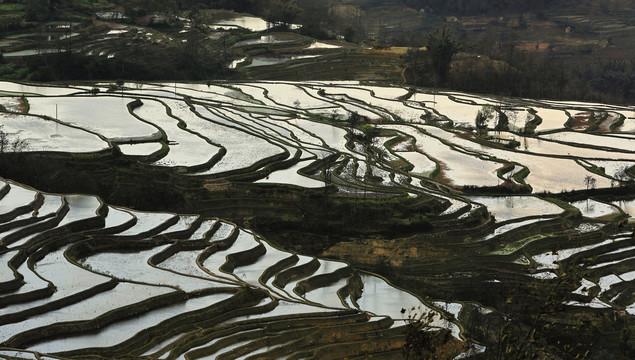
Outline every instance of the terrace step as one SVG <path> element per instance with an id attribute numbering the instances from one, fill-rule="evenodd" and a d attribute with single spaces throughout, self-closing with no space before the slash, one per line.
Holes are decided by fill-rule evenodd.
<path id="1" fill-rule="evenodd" d="M 271 278 L 272 278 L 284 270 L 289 268 L 293 266 L 298 263 L 299 257 L 295 254 L 289 254 L 291 255 L 277 262 L 266 269 L 263 272 L 260 278 L 260 282 L 264 284 L 268 283 Z"/>
<path id="2" fill-rule="evenodd" d="M 137 220 L 134 226 L 126 230 L 112 235 L 120 238 L 135 239 L 140 239 L 155 236 L 160 234 L 178 223 L 180 219 L 176 214 L 158 213 L 147 212 L 129 211 Z"/>
<path id="3" fill-rule="evenodd" d="M 15 335 L 1 343 L 0 346 L 19 348 L 26 347 L 32 344 L 38 343 L 45 339 L 70 337 L 70 336 L 84 333 L 88 331 L 94 331 L 121 320 L 169 305 L 176 302 L 176 303 L 186 300 L 186 295 L 181 292 L 173 292 L 168 294 L 152 297 L 148 299 L 123 308 L 119 308 L 108 313 L 90 320 L 70 322 L 60 322 L 25 331 Z"/>
<path id="4" fill-rule="evenodd" d="M 7 182 L 1 179 L 0 180 L 0 201 L 8 194 L 11 188 L 10 184 Z"/>
<path id="5" fill-rule="evenodd" d="M 13 184 L 9 183 L 10 190 L 0 201 L 0 223 L 11 221 L 21 215 L 30 213 L 41 206 L 45 197 L 36 191 L 32 190 Z"/>
<path id="6" fill-rule="evenodd" d="M 185 239 L 189 238 L 199 229 L 203 222 L 203 218 L 197 215 L 190 215 L 188 216 L 180 215 L 178 221 L 173 225 L 157 235 L 155 236 L 168 236 L 175 239 Z"/>
<path id="7" fill-rule="evenodd" d="M 254 247 L 250 249 L 235 253 L 228 254 L 226 257 L 226 262 L 218 268 L 219 270 L 227 273 L 232 273 L 236 267 L 244 266 L 252 264 L 258 261 L 259 258 L 263 257 L 266 253 L 266 249 L 263 244 L 259 244 Z"/>
<path id="8" fill-rule="evenodd" d="M 85 300 L 97 294 L 111 290 L 117 285 L 118 281 L 113 279 L 109 281 L 60 299 L 49 301 L 44 304 L 37 306 L 29 306 L 29 308 L 19 311 L 8 308 L 7 310 L 12 312 L 0 316 L 0 326 L 12 323 L 17 323 L 48 312 L 62 309 Z"/>
<path id="9" fill-rule="evenodd" d="M 210 230 L 205 233 L 205 238 L 212 242 L 220 241 L 229 239 L 233 236 L 237 229 L 236 225 L 230 223 L 218 221 Z"/>
<path id="10" fill-rule="evenodd" d="M 193 231 L 192 232 L 187 240 L 205 240 L 211 238 L 214 233 L 218 230 L 223 223 L 216 219 L 212 219 L 206 220 L 201 219 L 200 223 L 197 220 L 198 226 L 193 226 L 197 223 L 194 223 L 190 226 Z"/>
<path id="11" fill-rule="evenodd" d="M 123 232 L 135 226 L 137 222 L 137 218 L 129 212 L 121 209 L 108 206 L 108 212 L 105 218 L 105 222 L 103 228 L 95 229 L 94 228 L 93 232 L 106 235 L 107 234 L 114 234 L 118 233 Z M 90 231 L 85 232 L 89 233 Z"/>
<path id="12" fill-rule="evenodd" d="M 307 277 L 314 273 L 319 269 L 320 265 L 319 260 L 315 258 L 311 258 L 310 261 L 304 263 L 300 265 L 284 270 L 276 275 L 274 280 L 272 284 L 283 291 L 287 285 L 293 282 Z"/>
<path id="13" fill-rule="evenodd" d="M 284 345 L 307 336 L 314 336 L 319 331 L 318 327 L 331 329 L 337 326 L 361 329 L 354 324 L 362 324 L 367 323 L 367 318 L 358 314 L 353 315 L 330 313 L 316 314 L 309 317 L 302 317 L 292 316 L 264 318 L 255 322 L 249 321 L 241 322 L 239 327 L 230 332 L 220 331 L 213 337 L 209 338 L 209 345 L 200 347 L 187 353 L 186 358 L 197 358 L 214 355 L 218 358 L 229 356 L 234 357 L 247 355 L 271 348 L 271 345 Z M 294 351 L 283 347 L 277 347 L 273 350 L 267 351 L 258 356 L 277 357 Z"/>
<path id="14" fill-rule="evenodd" d="M 2 237 L 0 240 L 3 245 L 16 248 L 21 246 L 44 233 L 55 234 L 55 229 L 64 219 L 70 210 L 69 203 L 62 197 L 62 205 L 56 212 L 54 216 L 48 219 L 34 223 L 34 224 L 15 229 L 6 233 L 0 234 Z"/>
<path id="15" fill-rule="evenodd" d="M 2 293 L 0 297 L 0 308 L 4 308 L 13 304 L 17 304 L 45 298 L 51 296 L 55 291 L 55 286 L 39 278 L 26 262 L 28 256 L 22 252 L 12 257 L 8 264 L 16 270 L 16 281 L 8 282 L 2 289 Z"/>
<path id="16" fill-rule="evenodd" d="M 290 355 L 298 350 L 288 347 L 290 342 L 303 340 L 296 335 L 304 328 L 309 337 L 321 338 L 329 326 L 337 326 L 341 334 L 350 330 L 390 332 L 389 327 L 380 327 L 372 320 L 367 327 L 348 326 L 359 321 L 368 322 L 367 315 L 360 312 L 348 312 L 346 316 L 338 315 L 327 307 L 346 308 L 344 298 L 356 299 L 364 286 L 355 271 L 345 264 L 292 254 L 272 247 L 258 236 L 231 223 L 192 215 L 142 212 L 108 206 L 97 197 L 68 195 L 57 198 L 62 205 L 56 207 L 53 195 L 44 194 L 51 210 L 42 211 L 42 219 L 25 227 L 18 241 L 26 240 L 19 250 L 11 253 L 9 262 L 18 272 L 9 271 L 5 282 L 0 282 L 0 306 L 8 310 L 0 316 L 0 335 L 4 326 L 15 326 L 25 321 L 32 325 L 0 339 L 2 346 L 31 347 L 45 353 L 54 348 L 64 356 L 82 356 L 92 352 L 79 339 L 87 332 L 110 334 L 112 326 L 133 326 L 136 322 L 165 312 L 166 317 L 144 325 L 144 329 L 119 335 L 123 342 L 119 345 L 103 345 L 105 356 L 120 357 L 136 349 L 146 348 L 151 339 L 165 341 L 181 333 L 188 342 L 175 342 L 166 347 L 188 355 L 197 346 L 211 346 L 212 336 L 195 336 L 201 329 L 210 334 L 219 331 L 218 324 L 238 327 L 226 329 L 226 345 L 219 348 L 218 356 L 251 356 L 253 351 L 259 351 L 262 357 L 280 350 Z M 91 316 L 84 310 L 72 313 L 82 317 L 74 321 L 54 321 L 42 326 L 35 319 L 45 319 L 70 309 L 103 309 L 95 305 L 110 295 L 116 299 L 104 313 Z M 205 297 L 247 291 L 244 299 L 212 304 L 205 302 Z M 84 284 L 77 288 L 59 275 L 91 271 Z M 137 302 L 117 298 L 118 289 L 136 289 Z M 236 346 L 239 338 L 251 330 L 266 337 L 250 337 L 248 343 Z M 52 283 L 44 282 L 28 269 L 30 263 Z M 182 313 L 178 305 L 198 307 L 195 311 Z M 300 318 L 293 320 L 279 314 L 294 314 Z M 266 343 L 279 344 L 272 349 L 262 348 Z M 346 296 L 338 297 L 344 287 Z M 325 351 L 311 346 L 311 351 Z M 194 272 L 201 268 L 208 272 Z M 286 306 L 277 305 L 282 300 Z"/>
<path id="17" fill-rule="evenodd" d="M 226 263 L 229 256 L 251 249 L 258 244 L 258 242 L 253 235 L 243 230 L 234 229 L 232 235 L 226 239 L 213 242 L 209 248 L 205 250 L 206 257 L 200 261 L 204 262 L 204 266 L 213 272 L 217 270 L 223 271 L 220 268 Z M 249 253 L 247 253 L 247 257 L 249 257 Z"/>
<path id="18" fill-rule="evenodd" d="M 346 279 L 352 275 L 353 271 L 352 267 L 346 266 L 329 273 L 322 274 L 314 276 L 302 281 L 298 282 L 296 286 L 293 290 L 298 295 L 302 296 L 311 291 L 321 288 L 326 287 L 337 282 L 342 279 Z"/>
<path id="19" fill-rule="evenodd" d="M 26 213 L 13 219 L 9 222 L 0 225 L 0 233 L 3 233 L 15 228 L 28 225 L 56 215 L 54 214 L 63 206 L 63 202 L 61 196 L 43 194 L 44 199 L 41 204 L 30 213 Z"/>
<path id="20" fill-rule="evenodd" d="M 398 335 L 402 330 L 389 330 L 393 323 L 392 319 L 388 318 L 383 318 L 378 320 L 355 324 L 338 325 L 330 326 L 328 333 L 316 332 L 308 336 L 301 339 L 287 348 L 293 352 L 287 358 L 291 359 L 314 358 L 324 358 L 357 355 L 360 350 L 359 346 L 355 346 L 358 342 L 368 344 L 365 340 L 370 340 L 385 352 L 386 340 L 390 343 L 394 342 L 390 335 Z M 374 342 L 383 337 L 388 338 L 383 341 Z M 369 353 L 377 352 L 377 349 L 367 352 Z M 330 345 L 334 343 L 338 345 Z"/>

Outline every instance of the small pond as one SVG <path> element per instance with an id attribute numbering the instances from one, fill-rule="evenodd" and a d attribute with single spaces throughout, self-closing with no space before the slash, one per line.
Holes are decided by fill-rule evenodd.
<path id="1" fill-rule="evenodd" d="M 610 215 L 616 215 L 620 212 L 618 209 L 611 205 L 599 202 L 591 199 L 587 199 L 570 203 L 580 210 L 583 216 L 591 218 L 599 218 L 604 217 Z"/>
<path id="2" fill-rule="evenodd" d="M 292 40 L 283 40 L 278 37 L 275 35 L 263 35 L 259 37 L 260 38 L 240 41 L 235 43 L 233 46 L 237 47 L 242 46 L 252 45 L 265 44 L 270 44 L 290 42 Z"/>
<path id="3" fill-rule="evenodd" d="M 247 29 L 254 32 L 266 30 L 273 26 L 272 24 L 260 18 L 247 16 L 243 16 L 230 19 L 222 20 L 212 24 L 213 27 L 220 28 L 232 28 L 239 27 Z"/>
<path id="4" fill-rule="evenodd" d="M 133 156 L 147 156 L 152 154 L 162 149 L 162 144 L 157 142 L 149 142 L 151 143 L 129 144 L 125 144 L 119 145 L 120 150 L 124 155 Z"/>
<path id="5" fill-rule="evenodd" d="M 299 55 L 297 56 L 282 56 L 278 57 L 264 56 L 257 56 L 252 58 L 252 63 L 246 66 L 247 67 L 266 66 L 270 65 L 274 65 L 284 63 L 293 60 L 312 58 L 318 57 L 318 55 Z"/>
<path id="6" fill-rule="evenodd" d="M 271 173 L 265 178 L 255 181 L 255 183 L 276 183 L 296 185 L 307 188 L 317 188 L 324 187 L 324 182 L 298 174 L 298 170 L 309 165 L 313 160 L 300 161 L 295 165 L 287 169 L 278 170 Z"/>

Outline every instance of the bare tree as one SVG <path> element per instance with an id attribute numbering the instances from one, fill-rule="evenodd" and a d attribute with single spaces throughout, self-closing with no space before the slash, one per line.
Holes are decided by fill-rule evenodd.
<path id="1" fill-rule="evenodd" d="M 3 130 L 3 125 L 0 125 L 0 154 L 3 153 L 4 153 L 6 147 L 7 148 L 9 144 L 9 143 L 7 135 Z"/>
<path id="2" fill-rule="evenodd" d="M 28 146 L 28 142 L 26 139 L 16 138 L 11 144 L 11 148 L 12 152 L 16 153 L 23 152 Z"/>
<path id="3" fill-rule="evenodd" d="M 435 73 L 440 84 L 445 84 L 450 69 L 450 65 L 454 56 L 462 47 L 461 43 L 452 34 L 448 26 L 444 25 L 443 27 L 428 34 L 427 33 L 426 40 L 427 53 L 430 58 L 432 68 Z"/>
<path id="4" fill-rule="evenodd" d="M 12 141 L 9 140 L 9 136 L 3 129 L 3 125 L 0 125 L 0 154 L 10 151 L 16 153 L 23 152 L 28 146 L 28 140 L 17 137 Z"/>
<path id="5" fill-rule="evenodd" d="M 586 186 L 587 190 L 596 188 L 595 187 L 597 182 L 595 178 L 589 175 L 586 175 L 584 179 L 584 182 Z"/>
<path id="6" fill-rule="evenodd" d="M 622 186 L 629 181 L 633 179 L 627 174 L 629 167 L 625 165 L 619 168 L 614 177 L 618 182 L 620 186 Z"/>

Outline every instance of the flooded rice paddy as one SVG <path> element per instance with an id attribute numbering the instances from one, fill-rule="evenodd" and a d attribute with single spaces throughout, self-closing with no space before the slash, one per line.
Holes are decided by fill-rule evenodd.
<path id="1" fill-rule="evenodd" d="M 499 266 L 517 279 L 545 283 L 558 281 L 568 266 L 580 266 L 589 272 L 581 282 L 595 291 L 585 292 L 576 286 L 563 307 L 633 311 L 625 284 L 633 280 L 631 233 L 618 230 L 617 223 L 633 215 L 633 199 L 625 193 L 613 199 L 556 200 L 548 196 L 563 191 L 627 187 L 627 171 L 635 162 L 635 136 L 627 123 L 623 127 L 599 126 L 595 133 L 567 126 L 568 114 L 631 113 L 633 109 L 603 104 L 566 103 L 492 98 L 351 82 L 215 82 L 208 84 L 156 83 L 125 83 L 118 93 L 106 92 L 112 84 L 94 84 L 104 91 L 90 97 L 87 87 L 46 86 L 0 82 L 0 124 L 9 144 L 22 139 L 24 144 L 2 151 L 107 158 L 118 156 L 214 186 L 226 186 L 233 181 L 269 191 L 290 185 L 296 191 L 329 191 L 332 196 L 364 196 L 364 201 L 392 197 L 427 199 L 436 204 L 425 217 L 444 234 L 436 239 L 448 247 L 430 247 L 430 252 L 450 249 L 466 253 L 484 269 L 483 276 L 460 283 L 506 284 L 489 267 Z M 89 346 L 112 356 L 148 354 L 154 358 L 194 358 L 281 354 L 298 356 L 295 331 L 304 334 L 326 324 L 342 334 L 352 329 L 376 329 L 381 338 L 403 324 L 407 309 L 436 315 L 432 328 L 445 328 L 459 343 L 465 340 L 466 301 L 424 298 L 419 290 L 410 293 L 373 272 L 362 271 L 348 262 L 325 256 L 311 256 L 281 247 L 249 229 L 215 217 L 129 209 L 109 204 L 92 194 L 50 194 L 7 179 L 0 183 L 0 280 L 0 352 L 10 348 L 29 358 L 70 351 L 78 357 L 93 353 Z M 487 134 L 477 134 L 472 124 L 484 105 L 511 116 L 509 131 L 496 133 L 494 115 Z M 399 248 L 405 256 L 374 261 L 422 261 L 424 269 L 445 269 L 459 260 L 450 257 L 447 264 L 427 264 L 422 248 Z M 533 112 L 542 119 L 534 135 L 521 131 Z M 290 324 L 290 329 L 271 335 L 263 324 Z M 243 19 L 222 26 L 265 26 L 256 20 Z M 518 147 L 501 146 L 500 137 L 518 141 Z M 449 284 L 465 275 L 440 273 Z M 513 188 L 522 189 L 523 195 L 501 195 Z M 458 233 L 462 225 L 474 227 L 470 234 Z M 258 338 L 277 339 L 275 344 L 259 343 Z M 255 42 L 278 42 L 264 35 Z M 328 48 L 327 43 L 314 43 L 314 48 Z"/>

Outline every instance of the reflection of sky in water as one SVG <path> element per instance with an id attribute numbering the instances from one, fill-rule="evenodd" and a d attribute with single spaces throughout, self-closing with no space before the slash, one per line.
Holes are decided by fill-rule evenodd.
<path id="1" fill-rule="evenodd" d="M 377 315 L 384 315 L 392 317 L 394 319 L 402 319 L 407 317 L 409 310 L 414 306 L 415 312 L 420 305 L 423 310 L 429 309 L 424 305 L 413 295 L 407 292 L 397 290 L 381 278 L 368 274 L 360 273 L 364 286 L 361 298 L 357 300 L 360 309 L 371 312 Z M 406 309 L 405 315 L 401 313 L 401 308 Z"/>
<path id="2" fill-rule="evenodd" d="M 147 262 L 152 257 L 171 245 L 165 245 L 148 250 L 131 253 L 106 252 L 96 254 L 85 259 L 82 264 L 89 267 L 97 272 L 109 275 L 121 279 L 159 285 L 167 285 L 180 288 L 187 292 L 207 288 L 214 287 L 217 283 L 210 281 L 192 277 L 186 277 L 153 267 L 149 266 Z"/>
<path id="3" fill-rule="evenodd" d="M 395 320 L 402 320 L 411 315 L 415 316 L 430 312 L 438 313 L 419 301 L 415 296 L 409 293 L 395 288 L 379 277 L 364 273 L 360 273 L 364 286 L 363 292 L 361 298 L 357 300 L 360 309 L 371 312 L 377 315 L 381 315 L 388 316 Z M 456 325 L 437 315 L 436 315 L 430 325 L 449 329 L 456 338 L 459 338 L 460 328 Z M 400 312 L 405 308 L 405 313 Z"/>
<path id="4" fill-rule="evenodd" d="M 234 69 L 241 63 L 245 61 L 246 61 L 247 58 L 245 57 L 242 58 L 237 60 L 232 61 L 232 63 L 228 66 L 230 69 Z"/>
<path id="5" fill-rule="evenodd" d="M 28 98 L 31 114 L 46 115 L 53 118 L 57 118 L 61 121 L 94 131 L 108 138 L 115 140 L 126 140 L 157 139 L 161 136 L 159 129 L 149 124 L 143 122 L 132 116 L 128 111 L 127 104 L 135 99 L 128 97 L 104 96 L 92 96 L 90 97 L 60 97 L 56 98 L 32 97 Z"/>
<path id="6" fill-rule="evenodd" d="M 356 153 L 352 152 L 346 148 L 346 137 L 347 131 L 341 128 L 317 122 L 300 119 L 291 120 L 291 123 L 315 135 L 323 140 L 329 147 L 334 149 L 343 153 L 349 154 L 358 159 L 363 159 L 363 157 Z"/>
<path id="7" fill-rule="evenodd" d="M 407 152 L 398 152 L 397 154 L 413 165 L 414 167 L 411 173 L 420 174 L 426 175 L 432 172 L 436 167 L 436 163 L 423 154 L 418 152 L 412 151 Z"/>
<path id="8" fill-rule="evenodd" d="M 291 40 L 283 40 L 274 35 L 262 35 L 262 36 L 256 39 L 252 39 L 240 41 L 235 43 L 233 46 L 243 46 L 248 45 L 265 44 L 282 43 L 290 41 Z"/>
<path id="9" fill-rule="evenodd" d="M 195 298 L 191 298 L 184 302 L 148 312 L 136 317 L 109 325 L 96 333 L 58 339 L 43 342 L 31 347 L 31 350 L 50 353 L 52 352 L 67 351 L 85 347 L 89 344 L 94 347 L 100 347 L 113 346 L 127 339 L 142 330 L 160 323 L 160 322 L 184 313 L 200 309 L 229 298 L 232 295 L 224 294 L 216 294 Z M 115 289 L 121 288 L 123 297 L 128 303 L 132 302 L 126 296 L 130 297 L 136 294 L 140 294 L 145 295 L 143 299 L 147 298 L 152 287 L 147 286 L 143 287 L 135 284 L 120 283 Z M 132 284 L 139 289 L 122 289 L 125 287 L 130 287 Z M 95 308 L 100 309 L 99 305 L 95 303 Z M 109 301 L 106 298 L 101 301 Z M 112 291 L 105 293 L 109 295 Z"/>
<path id="10" fill-rule="evenodd" d="M 196 106 L 196 110 L 204 117 L 218 122 L 224 120 L 228 126 L 209 121 L 203 120 L 198 123 L 202 126 L 199 132 L 215 143 L 220 144 L 227 149 L 227 153 L 209 170 L 200 172 L 196 175 L 204 175 L 215 174 L 247 167 L 259 160 L 282 153 L 284 152 L 282 148 L 266 141 L 263 137 L 257 136 L 247 132 L 236 129 L 240 124 L 235 124 L 204 107 Z M 227 111 L 224 115 L 231 117 L 238 117 L 234 114 Z"/>
<path id="11" fill-rule="evenodd" d="M 26 205 L 34 201 L 35 200 L 36 192 L 35 191 L 20 187 L 12 183 L 10 188 L 9 193 L 0 199 L 0 215 L 11 211 L 18 207 Z M 0 183 L 0 188 L 5 187 L 4 182 Z"/>
<path id="12" fill-rule="evenodd" d="M 593 218 L 597 218 L 605 216 L 611 214 L 617 214 L 618 210 L 611 205 L 602 203 L 591 199 L 590 199 L 580 201 L 570 203 L 581 211 L 583 216 Z"/>
<path id="13" fill-rule="evenodd" d="M 260 18 L 245 16 L 231 19 L 223 20 L 217 22 L 213 24 L 213 26 L 221 28 L 224 26 L 228 26 L 232 27 L 237 26 L 245 28 L 251 31 L 262 31 L 267 29 L 272 25 L 264 20 Z"/>
<path id="14" fill-rule="evenodd" d="M 58 227 L 79 220 L 98 216 L 97 215 L 97 211 L 101 204 L 97 197 L 93 196 L 79 195 L 66 195 L 65 198 L 69 205 L 69 211 L 64 218 Z"/>
<path id="15" fill-rule="evenodd" d="M 495 216 L 496 220 L 500 222 L 523 217 L 539 215 L 554 215 L 565 211 L 558 206 L 550 202 L 531 196 L 468 196 L 469 200 L 485 205 L 491 213 Z"/>
<path id="16" fill-rule="evenodd" d="M 558 261 L 562 261 L 570 257 L 575 254 L 580 252 L 585 251 L 610 244 L 613 244 L 618 241 L 623 241 L 625 238 L 620 238 L 616 239 L 609 239 L 599 243 L 580 247 L 547 252 L 533 256 L 533 258 L 541 268 L 548 268 L 555 269 L 559 267 Z M 621 249 L 617 251 L 624 251 L 624 249 Z"/>
<path id="17" fill-rule="evenodd" d="M 545 131 L 564 128 L 564 125 L 568 119 L 567 114 L 562 110 L 545 108 L 533 107 L 533 109 L 537 111 L 537 116 L 539 116 L 542 120 L 541 124 L 537 126 L 537 131 Z"/>
<path id="18" fill-rule="evenodd" d="M 266 269 L 280 261 L 290 256 L 289 253 L 278 250 L 263 242 L 261 244 L 265 247 L 266 253 L 258 259 L 255 263 L 248 265 L 237 267 L 233 272 L 236 277 L 240 280 L 251 284 L 255 286 L 259 286 L 259 279 L 260 277 Z"/>
<path id="19" fill-rule="evenodd" d="M 213 24 L 210 28 L 215 29 L 220 29 L 228 27 L 241 27 L 249 30 L 255 32 L 263 31 L 270 28 L 274 25 L 260 18 L 248 16 L 242 16 L 234 18 L 231 19 L 221 20 Z M 289 29 L 296 29 L 300 28 L 300 25 L 291 24 Z"/>
<path id="20" fill-rule="evenodd" d="M 29 50 L 24 50 L 12 52 L 3 53 L 3 56 L 8 58 L 12 57 L 29 56 L 43 54 L 52 53 L 65 52 L 65 50 L 61 49 L 31 49 Z"/>
<path id="21" fill-rule="evenodd" d="M 214 273 L 218 273 L 220 271 L 218 270 L 226 261 L 226 256 L 236 253 L 252 249 L 258 245 L 258 243 L 253 235 L 243 230 L 240 230 L 237 238 L 231 247 L 225 250 L 221 250 L 216 252 L 207 258 L 204 263 L 204 267 Z"/>
<path id="22" fill-rule="evenodd" d="M 534 192 L 540 192 L 544 191 L 557 192 L 563 190 L 570 190 L 585 189 L 584 178 L 592 174 L 583 167 L 578 164 L 572 159 L 557 158 L 511 151 L 504 149 L 492 148 L 457 136 L 453 133 L 442 129 L 431 126 L 423 125 L 419 126 L 435 136 L 468 150 L 510 161 L 514 161 L 529 168 L 530 172 L 525 181 L 532 186 Z M 610 187 L 610 180 L 603 177 L 597 177 L 597 188 Z"/>
<path id="23" fill-rule="evenodd" d="M 104 313 L 117 308 L 134 302 L 141 301 L 149 297 L 172 291 L 166 288 L 159 288 L 142 285 L 120 283 L 114 289 L 96 295 L 76 304 L 71 305 L 59 310 L 54 310 L 18 323 L 8 324 L 0 327 L 0 338 L 4 341 L 9 337 L 19 332 L 60 321 L 70 321 L 91 319 Z M 51 275 L 46 271 L 41 270 L 45 274 L 54 276 L 51 280 L 55 281 L 56 286 L 59 282 L 58 290 L 51 299 L 47 299 L 44 303 L 83 290 L 87 287 L 96 285 L 100 282 L 107 281 L 107 278 L 86 271 L 68 262 L 44 265 L 50 268 Z M 51 260 L 62 255 L 59 251 L 45 257 Z M 62 270 L 61 274 L 75 274 L 76 276 L 63 277 L 52 273 Z M 81 279 L 87 283 L 80 287 L 74 282 Z M 41 305 L 37 302 L 33 302 L 28 305 Z"/>
<path id="24" fill-rule="evenodd" d="M 152 154 L 162 149 L 162 144 L 158 142 L 149 142 L 151 143 L 131 144 L 125 144 L 119 145 L 120 150 L 124 155 L 133 156 L 147 156 Z"/>
<path id="25" fill-rule="evenodd" d="M 322 304 L 329 307 L 340 308 L 345 307 L 336 292 L 345 286 L 346 286 L 347 280 L 346 278 L 342 278 L 333 284 L 315 289 L 305 294 L 304 296 L 307 300 Z M 346 303 L 346 307 L 352 307 L 347 299 L 343 299 Z"/>
<path id="26" fill-rule="evenodd" d="M 175 216 L 174 214 L 163 213 L 143 212 L 139 212 L 133 211 L 132 213 L 137 219 L 136 224 L 132 227 L 128 229 L 123 232 L 116 234 L 119 236 L 128 236 L 135 235 L 151 230 L 167 221 Z"/>
<path id="27" fill-rule="evenodd" d="M 483 106 L 462 103 L 451 100 L 447 95 L 437 94 L 416 93 L 409 99 L 413 101 L 425 102 L 425 106 L 438 112 L 442 115 L 444 115 L 454 122 L 473 124 L 477 114 L 482 107 Z"/>
<path id="28" fill-rule="evenodd" d="M 126 211 L 116 208 L 109 206 L 109 210 L 105 220 L 105 224 L 104 228 L 108 228 L 117 226 L 125 223 L 133 219 L 132 214 Z"/>
<path id="29" fill-rule="evenodd" d="M 11 251 L 1 254 L 0 255 L 0 281 L 3 282 L 11 280 L 15 278 L 13 271 L 8 265 L 10 259 L 17 254 L 17 251 Z"/>
<path id="30" fill-rule="evenodd" d="M 165 131 L 170 142 L 170 148 L 168 154 L 154 163 L 154 165 L 163 166 L 193 166 L 203 164 L 210 160 L 217 152 L 219 148 L 216 146 L 208 143 L 204 138 L 182 128 L 178 127 L 178 120 L 168 115 L 166 107 L 161 103 L 154 101 L 144 100 L 144 105 L 135 109 L 134 113 L 141 118 L 145 120 L 153 123 L 160 127 Z M 188 129 L 193 126 L 196 129 L 194 118 L 200 120 L 195 114 L 190 111 L 181 111 L 175 110 L 176 107 L 170 106 L 182 120 L 188 123 Z M 168 105 L 176 103 L 169 100 Z"/>
<path id="31" fill-rule="evenodd" d="M 496 174 L 496 170 L 502 167 L 501 163 L 481 159 L 476 156 L 453 150 L 447 145 L 436 138 L 423 133 L 413 127 L 404 125 L 381 125 L 382 128 L 398 130 L 414 138 L 418 150 L 435 159 L 442 163 L 442 174 L 449 179 L 456 185 L 497 186 L 501 181 Z M 429 126 L 424 129 L 428 130 Z"/>
<path id="32" fill-rule="evenodd" d="M 635 148 L 635 139 L 630 139 L 613 136 L 604 136 L 591 134 L 587 133 L 566 131 L 548 134 L 543 134 L 539 136 L 540 138 L 563 141 L 575 144 L 601 146 L 613 148 L 620 150 L 624 149 L 626 150 Z M 580 150 L 583 148 L 575 148 Z M 578 155 L 577 152 L 574 154 Z"/>
<path id="33" fill-rule="evenodd" d="M 308 160 L 299 162 L 295 165 L 287 169 L 278 170 L 271 173 L 265 178 L 255 181 L 255 183 L 275 183 L 288 184 L 300 186 L 307 188 L 315 188 L 324 187 L 324 182 L 301 175 L 296 171 L 310 164 L 313 160 Z"/>
<path id="34" fill-rule="evenodd" d="M 49 120 L 46 120 L 36 116 L 24 115 L 16 115 L 0 114 L 0 124 L 10 143 L 18 139 L 27 141 L 22 151 L 28 152 L 31 151 L 43 151 L 80 152 L 93 152 L 100 151 L 109 147 L 108 143 L 102 140 L 96 135 L 81 129 L 75 128 Z"/>

